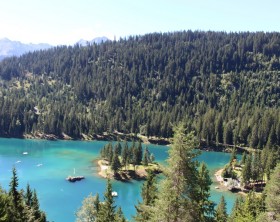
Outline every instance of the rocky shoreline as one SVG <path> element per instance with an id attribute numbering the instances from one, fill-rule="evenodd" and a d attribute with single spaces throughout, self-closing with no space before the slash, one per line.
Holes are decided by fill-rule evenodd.
<path id="1" fill-rule="evenodd" d="M 124 134 L 119 132 L 109 133 L 103 133 L 102 135 L 98 134 L 90 135 L 83 134 L 78 138 L 74 138 L 64 133 L 60 135 L 48 134 L 40 132 L 34 132 L 36 133 L 28 134 L 24 134 L 22 138 L 21 136 L 20 138 L 27 139 L 34 139 L 55 140 L 71 140 L 92 141 L 119 141 L 117 140 L 124 141 L 140 141 L 145 144 L 167 145 L 171 144 L 168 138 L 148 137 L 138 134 L 139 135 L 131 134 Z"/>
<path id="2" fill-rule="evenodd" d="M 214 175 L 215 175 L 216 181 L 219 182 L 219 186 L 215 187 L 217 189 L 221 189 L 223 191 L 229 191 L 243 195 L 246 195 L 246 193 L 240 189 L 241 190 L 237 189 L 233 191 L 229 189 L 222 176 L 222 173 L 224 169 L 223 168 L 218 170 L 217 170 Z"/>

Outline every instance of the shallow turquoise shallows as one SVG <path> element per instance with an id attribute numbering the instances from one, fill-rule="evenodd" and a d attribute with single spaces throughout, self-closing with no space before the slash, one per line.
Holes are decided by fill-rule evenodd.
<path id="1" fill-rule="evenodd" d="M 12 166 L 16 167 L 19 179 L 19 188 L 25 189 L 28 182 L 37 191 L 41 207 L 46 213 L 49 221 L 62 222 L 71 222 L 75 221 L 75 213 L 81 205 L 83 199 L 91 193 L 94 195 L 99 192 L 102 201 L 102 197 L 106 184 L 106 180 L 101 178 L 97 175 L 98 171 L 97 165 L 93 161 L 98 157 L 100 149 L 108 142 L 102 141 L 85 142 L 79 141 L 56 141 L 34 140 L 8 139 L 0 138 L 0 185 L 7 190 L 9 189 L 9 184 L 12 174 Z M 142 182 L 134 181 L 125 183 L 113 181 L 113 189 L 118 192 L 118 197 L 116 197 L 116 205 L 121 206 L 127 219 L 131 219 L 135 212 L 135 206 L 140 198 L 140 193 Z M 214 172 L 225 165 L 229 160 L 231 154 L 212 152 L 202 152 L 198 159 L 206 163 L 214 180 Z M 224 192 L 215 189 L 216 184 L 215 181 L 211 187 L 211 199 L 218 203 L 223 194 L 227 202 L 228 211 L 229 213 L 235 200 L 236 196 L 228 192 Z M 157 161 L 162 163 L 166 160 L 168 147 L 164 146 L 148 145 L 149 150 L 155 155 Z M 81 175 L 87 178 L 79 182 L 71 183 L 65 180 L 66 176 L 73 175 L 75 170 L 75 175 Z"/>

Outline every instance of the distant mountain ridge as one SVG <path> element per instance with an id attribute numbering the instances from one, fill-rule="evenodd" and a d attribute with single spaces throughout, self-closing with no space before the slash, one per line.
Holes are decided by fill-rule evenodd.
<path id="1" fill-rule="evenodd" d="M 19 56 L 25 53 L 31 52 L 39 50 L 43 50 L 48 49 L 53 47 L 55 46 L 46 43 L 34 44 L 33 43 L 25 44 L 19 41 L 13 41 L 7 38 L 4 38 L 0 39 L 0 61 L 7 57 L 14 56 Z M 92 44 L 94 43 L 99 44 L 103 42 L 105 42 L 109 40 L 107 37 L 103 36 L 104 37 L 97 37 L 89 41 L 82 39 L 75 43 L 83 46 L 87 46 L 88 44 Z"/>
<path id="2" fill-rule="evenodd" d="M 87 46 L 88 44 L 92 44 L 94 43 L 99 44 L 103 42 L 105 42 L 111 40 L 104 36 L 100 37 L 97 37 L 89 41 L 82 39 L 81 39 L 76 43 L 82 46 Z"/>
<path id="3" fill-rule="evenodd" d="M 48 49 L 54 46 L 51 45 L 46 43 L 34 44 L 33 43 L 27 44 L 22 43 L 19 41 L 13 41 L 7 38 L 2 38 L 4 39 L 0 39 L 0 60 L 4 59 L 6 57 L 15 56 L 19 56 L 23 54 L 28 52 L 32 52 L 38 50 Z"/>

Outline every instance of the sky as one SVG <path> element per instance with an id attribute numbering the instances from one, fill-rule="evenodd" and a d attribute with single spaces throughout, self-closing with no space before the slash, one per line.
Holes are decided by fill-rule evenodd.
<path id="1" fill-rule="evenodd" d="M 90 40 L 96 37 L 105 36 L 113 40 L 130 36 L 156 32 L 170 32 L 186 30 L 219 31 L 233 32 L 246 31 L 263 31 L 268 32 L 275 31 L 280 32 L 280 0 L 97 0 L 0 0 L 0 38 L 7 38 L 25 43 L 48 43 L 54 45 L 68 45 L 73 44 L 81 39 Z"/>

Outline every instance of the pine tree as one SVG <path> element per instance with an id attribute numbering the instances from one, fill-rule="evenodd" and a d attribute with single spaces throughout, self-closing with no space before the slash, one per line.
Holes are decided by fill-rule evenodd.
<path id="1" fill-rule="evenodd" d="M 116 149 L 114 149 L 114 152 L 111 164 L 111 168 L 113 171 L 115 175 L 119 170 L 121 167 L 121 165 L 118 154 Z"/>
<path id="2" fill-rule="evenodd" d="M 0 222 L 4 222 L 8 221 L 8 208 L 9 200 L 7 194 L 3 191 L 1 187 L 0 188 Z"/>
<path id="3" fill-rule="evenodd" d="M 244 166 L 242 170 L 242 182 L 246 185 L 248 184 L 252 176 L 251 177 L 252 173 L 251 167 L 252 165 L 252 156 L 250 153 L 246 159 L 245 165 Z"/>
<path id="4" fill-rule="evenodd" d="M 135 217 L 134 218 L 136 222 L 142 222 L 149 221 L 151 218 L 151 207 L 153 207 L 155 203 L 155 201 L 157 197 L 156 176 L 153 172 L 152 172 L 148 172 L 148 174 L 146 180 L 143 184 L 141 194 L 142 200 L 141 204 L 140 201 L 137 206 L 135 206 L 137 213 Z"/>
<path id="5" fill-rule="evenodd" d="M 46 217 L 45 213 L 40 210 L 40 206 L 37 196 L 37 194 L 36 190 L 33 190 L 32 196 L 31 207 L 32 208 L 34 212 L 34 216 L 35 220 L 37 220 L 39 222 L 44 222 L 46 221 Z"/>
<path id="6" fill-rule="evenodd" d="M 11 205 L 9 208 L 8 213 L 8 217 L 10 221 L 21 221 L 22 218 L 25 218 L 24 213 L 23 199 L 21 193 L 17 190 L 18 186 L 18 179 L 17 175 L 16 168 L 13 168 L 12 173 L 13 173 L 11 181 L 9 185 L 10 186 L 9 195 L 9 196 L 11 200 Z"/>
<path id="7" fill-rule="evenodd" d="M 128 148 L 127 141 L 125 141 L 124 148 L 122 150 L 122 165 L 125 166 L 126 169 L 129 162 L 128 159 L 129 154 L 128 153 L 129 148 L 128 150 Z"/>
<path id="8" fill-rule="evenodd" d="M 216 140 L 216 144 L 224 142 L 223 141 L 223 122 L 222 117 L 220 114 L 219 116 L 216 120 L 215 125 L 215 130 Z"/>
<path id="9" fill-rule="evenodd" d="M 116 214 L 116 220 L 114 221 L 119 222 L 126 222 L 126 220 L 122 211 L 121 207 L 118 207 Z"/>
<path id="10" fill-rule="evenodd" d="M 100 209 L 100 204 L 99 195 L 98 192 L 95 196 L 94 202 L 93 202 L 95 210 L 96 210 L 96 214 L 98 214 Z"/>
<path id="11" fill-rule="evenodd" d="M 274 220 L 279 221 L 280 219 L 280 175 L 280 164 L 278 164 L 275 168 L 272 174 L 271 173 L 271 178 L 267 185 L 265 189 L 266 191 L 266 199 L 265 199 L 267 211 L 268 212 L 272 215 Z"/>
<path id="12" fill-rule="evenodd" d="M 199 221 L 208 221 L 212 219 L 214 215 L 214 202 L 210 200 L 209 201 L 210 195 L 210 186 L 212 183 L 212 181 L 209 175 L 209 172 L 205 164 L 206 163 L 202 163 L 199 169 L 198 173 L 198 177 L 197 184 L 199 189 L 198 193 L 198 197 L 196 197 L 197 207 L 197 212 L 199 217 L 200 217 Z"/>
<path id="13" fill-rule="evenodd" d="M 152 164 L 155 160 L 155 157 L 153 153 L 152 152 L 150 156 L 149 159 L 150 157 L 150 161 Z"/>
<path id="14" fill-rule="evenodd" d="M 32 202 L 33 194 L 29 184 L 27 184 L 25 195 L 24 198 L 25 196 L 25 204 L 30 207 L 32 206 Z"/>
<path id="15" fill-rule="evenodd" d="M 232 150 L 229 163 L 230 163 L 231 167 L 232 165 L 234 162 L 234 160 L 235 162 L 237 158 L 236 153 L 236 149 L 235 146 Z"/>
<path id="16" fill-rule="evenodd" d="M 120 156 L 122 152 L 122 147 L 119 141 L 115 144 L 114 150 L 115 148 L 116 153 Z"/>
<path id="17" fill-rule="evenodd" d="M 132 153 L 131 163 L 133 164 L 134 168 L 135 171 L 136 169 L 136 167 L 138 159 L 138 150 L 136 146 L 135 147 L 135 143 L 133 140 L 133 143 L 130 149 Z"/>
<path id="18" fill-rule="evenodd" d="M 217 207 L 216 211 L 215 220 L 217 222 L 227 222 L 227 217 L 228 217 L 226 209 L 226 203 L 224 197 L 225 196 L 222 196 L 220 202 Z"/>
<path id="19" fill-rule="evenodd" d="M 109 165 L 111 165 L 113 157 L 114 152 L 113 151 L 112 143 L 110 142 L 107 147 L 107 156 L 109 163 Z"/>
<path id="20" fill-rule="evenodd" d="M 144 166 L 147 166 L 150 161 L 149 160 L 149 153 L 147 147 L 146 147 L 144 151 L 144 154 L 143 161 L 142 161 Z"/>
<path id="21" fill-rule="evenodd" d="M 140 165 L 142 160 L 143 152 L 141 141 L 139 141 L 138 144 L 136 154 L 137 152 L 136 163 L 138 165 Z"/>
<path id="22" fill-rule="evenodd" d="M 260 152 L 255 152 L 253 157 L 252 166 L 252 171 L 251 176 L 252 174 L 251 179 L 255 181 L 256 181 L 261 178 L 262 178 L 261 161 L 260 156 Z"/>
<path id="23" fill-rule="evenodd" d="M 165 170 L 166 179 L 162 180 L 159 192 L 161 194 L 156 201 L 152 216 L 152 221 L 168 221 L 172 222 L 185 221 L 197 221 L 196 219 L 201 212 L 196 208 L 199 201 L 198 199 L 198 191 L 199 189 L 197 183 L 198 179 L 197 176 L 198 174 L 197 169 L 198 163 L 194 158 L 199 154 L 193 150 L 197 144 L 193 133 L 186 134 L 183 124 L 179 124 L 175 129 L 173 142 L 169 150 L 168 166 Z"/>
<path id="24" fill-rule="evenodd" d="M 243 203 L 243 199 L 240 197 L 238 197 L 235 201 L 232 211 L 229 217 L 228 218 L 228 222 L 234 222 L 238 221 L 236 219 L 238 215 L 239 215 L 241 211 L 241 207 Z"/>
<path id="25" fill-rule="evenodd" d="M 246 156 L 247 158 L 246 152 L 243 152 L 242 155 L 241 162 L 240 160 L 240 165 L 244 165 L 246 161 Z"/>
<path id="26" fill-rule="evenodd" d="M 110 180 L 108 178 L 106 189 L 104 195 L 104 201 L 101 205 L 100 210 L 97 217 L 99 222 L 111 222 L 115 221 L 116 215 L 115 216 L 115 211 L 114 200 L 112 194 L 112 185 Z"/>

